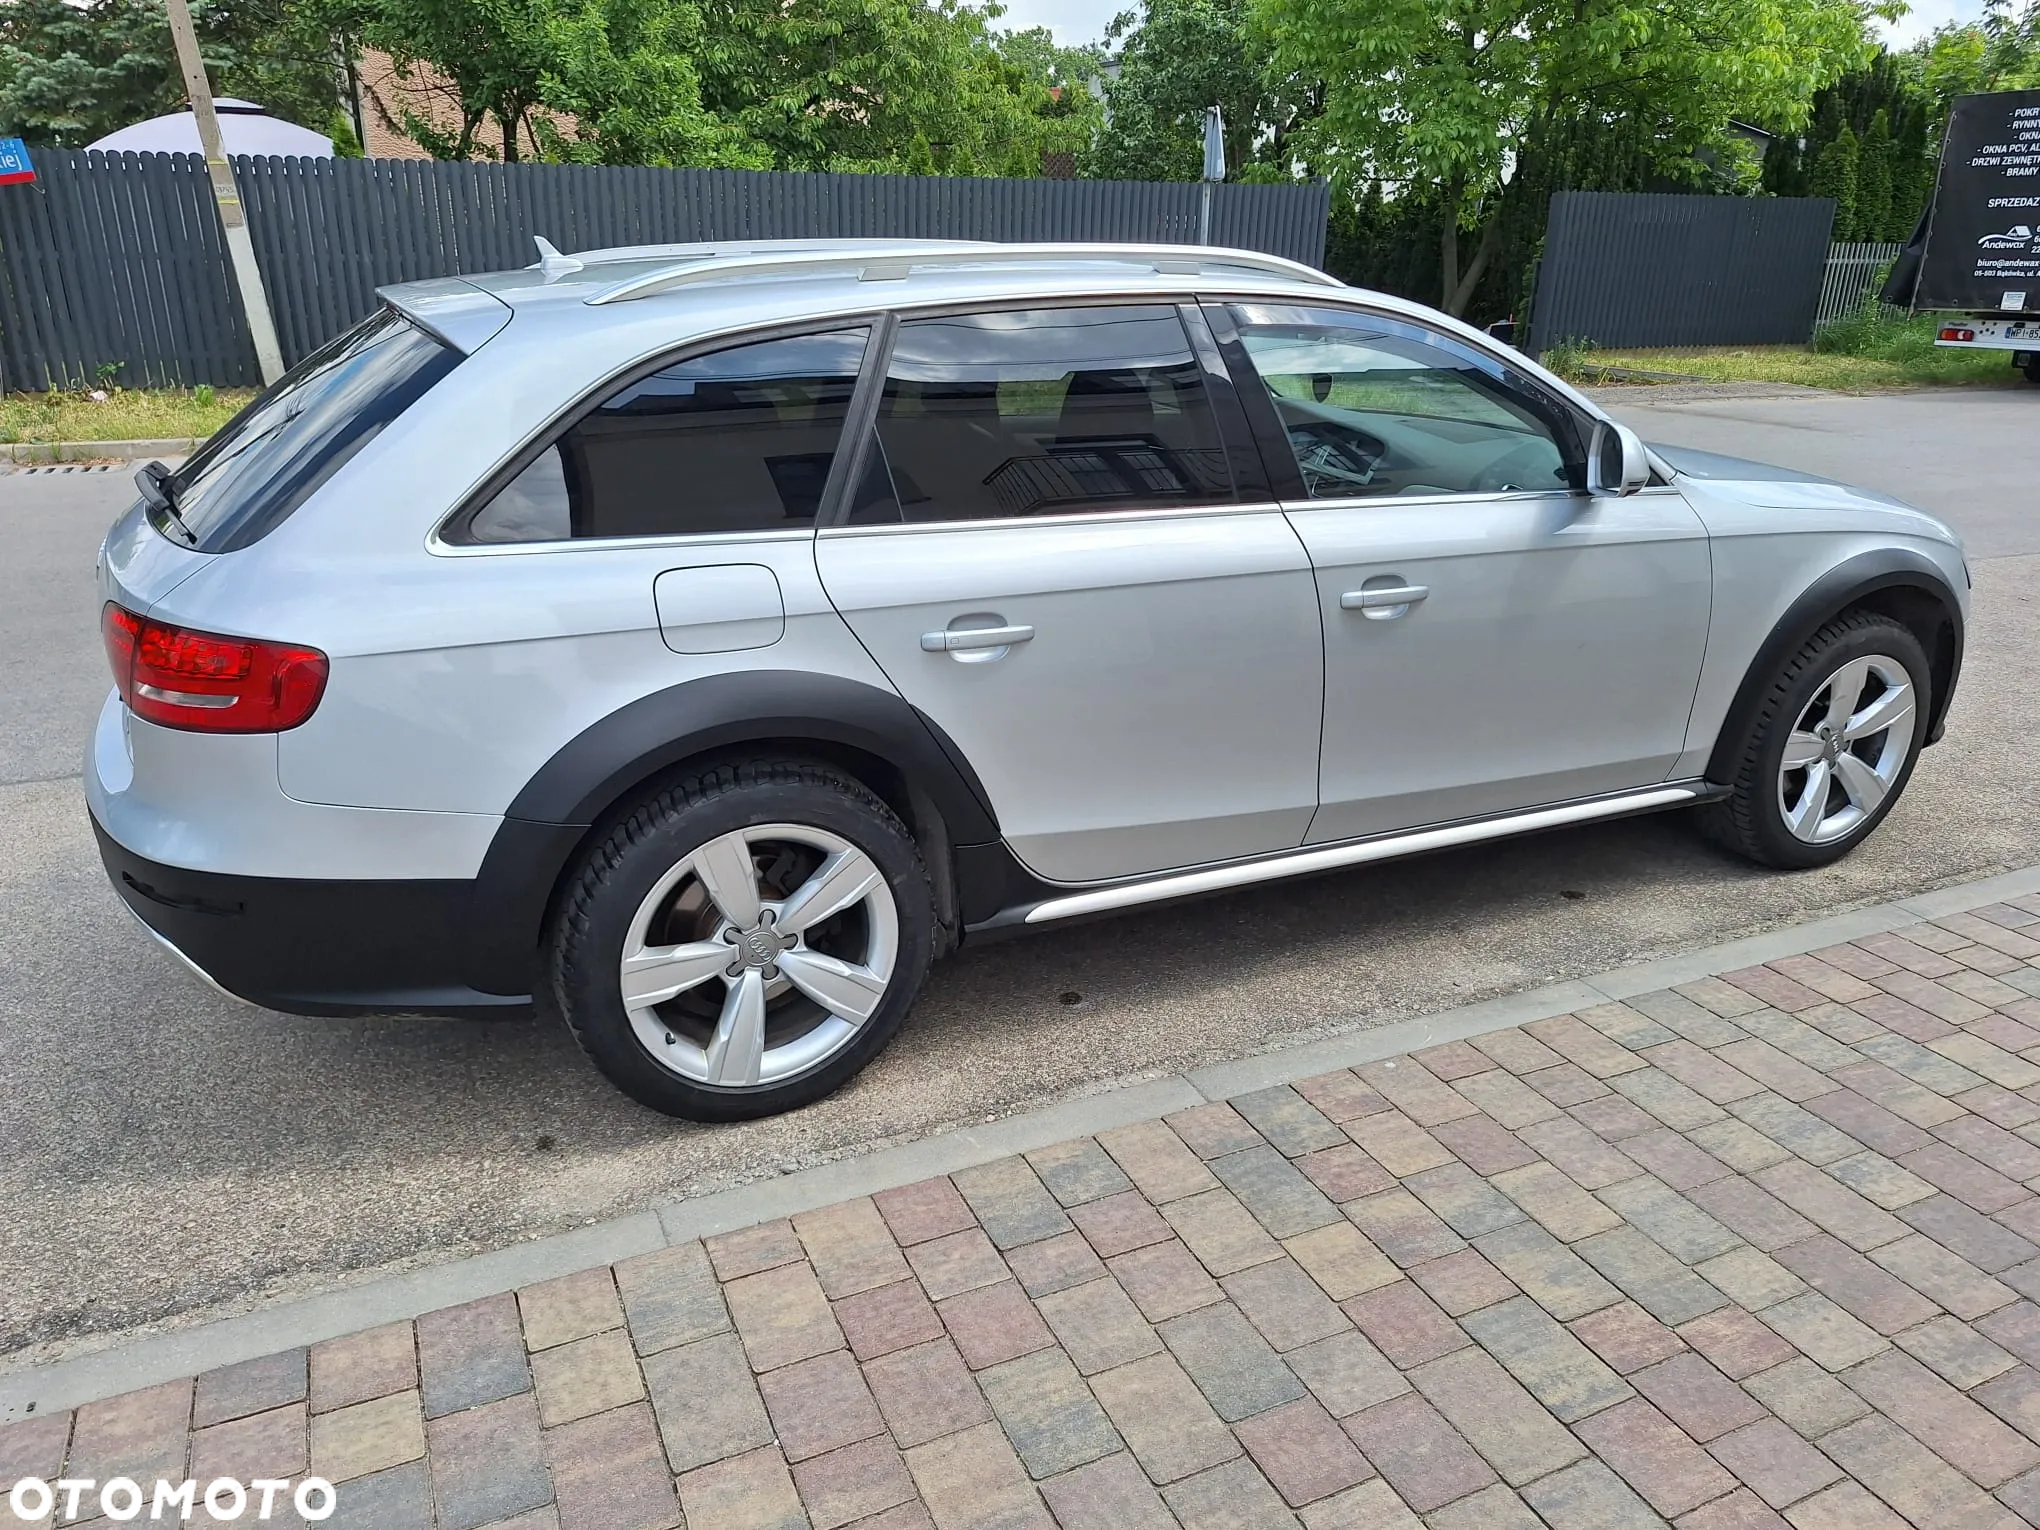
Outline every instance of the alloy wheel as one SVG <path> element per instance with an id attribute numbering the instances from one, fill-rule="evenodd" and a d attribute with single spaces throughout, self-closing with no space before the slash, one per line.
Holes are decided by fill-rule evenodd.
<path id="1" fill-rule="evenodd" d="M 740 1090 L 781 1083 L 819 1067 L 849 1044 L 886 995 L 897 961 L 900 923 L 891 890 L 874 860 L 850 841 L 817 827 L 779 823 L 747 827 L 710 839 L 673 866 L 642 899 L 626 935 L 618 974 L 622 999 L 637 1040 L 658 1064 L 701 1086 Z"/>
<path id="2" fill-rule="evenodd" d="M 1804 707 L 1787 739 L 1778 776 L 1778 802 L 1786 826 L 1796 838 L 1810 844 L 1827 844 L 1853 833 L 1883 805 L 1909 758 L 1917 720 L 1915 688 L 1905 667 L 1893 657 L 1875 654 L 1849 661 L 1828 678 Z"/>

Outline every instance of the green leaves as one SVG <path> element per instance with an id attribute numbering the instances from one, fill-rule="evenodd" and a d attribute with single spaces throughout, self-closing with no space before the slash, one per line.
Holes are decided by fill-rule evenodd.
<path id="1" fill-rule="evenodd" d="M 539 96 L 549 110 L 572 116 L 572 132 L 563 132 L 551 114 L 533 114 L 534 128 L 547 158 L 575 162 L 765 168 L 764 152 L 704 107 L 694 58 L 702 44 L 702 19 L 696 7 L 659 0 L 584 0 L 551 16 L 547 29 L 553 59 L 540 76 Z"/>
<path id="2" fill-rule="evenodd" d="M 1602 136 L 1674 180 L 1716 179 L 1739 185 L 1749 172 L 1730 123 L 1745 120 L 1792 130 L 1805 120 L 1815 91 L 1870 53 L 1866 0 L 1252 0 L 1257 32 L 1271 41 L 1270 66 L 1276 75 L 1321 80 L 1322 110 L 1296 138 L 1297 161 L 1326 169 L 1350 188 L 1380 180 L 1399 204 L 1421 203 L 1441 209 L 1442 298 L 1455 311 L 1468 301 L 1498 243 L 1495 232 L 1527 190 L 1540 218 L 1544 193 L 1572 184 L 1582 141 Z M 1463 276 L 1455 227 L 1478 237 Z"/>
<path id="3" fill-rule="evenodd" d="M 1860 170 L 1860 154 L 1858 140 L 1850 127 L 1844 123 L 1837 135 L 1821 150 L 1814 163 L 1810 178 L 1809 195 L 1833 198 L 1836 204 L 1834 226 L 1836 239 L 1854 238 L 1857 225 L 1857 198 Z"/>
<path id="4" fill-rule="evenodd" d="M 421 64 L 454 83 L 462 117 L 457 130 L 410 121 L 411 135 L 442 158 L 534 143 L 544 158 L 583 162 L 971 174 L 1039 174 L 1045 153 L 1085 148 L 1099 119 L 1098 105 L 1084 85 L 1098 65 L 1089 51 L 1058 49 L 1046 32 L 1002 36 L 990 30 L 987 11 L 921 0 L 297 0 L 321 7 L 329 22 L 415 71 Z"/>
<path id="5" fill-rule="evenodd" d="M 1976 22 L 1942 27 L 1912 52 L 1923 83 L 1945 104 L 1955 95 L 2040 86 L 2040 0 L 2029 0 L 2024 10 L 2016 10 L 2010 0 L 1986 0 L 1982 17 Z"/>
<path id="6" fill-rule="evenodd" d="M 0 6 L 0 133 L 65 147 L 82 146 L 120 127 L 182 109 L 186 99 L 160 0 L 8 0 Z M 203 54 L 216 92 L 254 100 L 272 114 L 325 132 L 337 98 L 337 58 L 328 33 L 280 0 L 213 0 L 193 6 Z"/>
<path id="7" fill-rule="evenodd" d="M 1338 158 L 1391 181 L 1463 183 L 1476 199 L 1499 188 L 1513 160 L 1557 120 L 1637 118 L 1656 125 L 1652 151 L 1675 160 L 1723 139 L 1730 118 L 1795 126 L 1804 119 L 1815 90 L 1869 51 L 1859 0 L 1487 0 L 1256 0 L 1277 68 L 1323 72 L 1326 106 L 1319 131 Z"/>
<path id="8" fill-rule="evenodd" d="M 1120 73 L 1108 90 L 1110 121 L 1087 165 L 1088 172 L 1107 179 L 1196 179 L 1201 172 L 1203 120 L 1207 107 L 1220 105 L 1225 119 L 1228 174 L 1235 177 L 1255 157 L 1257 145 L 1281 124 L 1271 76 L 1270 42 L 1252 28 L 1249 0 L 1147 0 L 1142 13 L 1117 17 L 1107 35 L 1119 44 Z"/>
<path id="9" fill-rule="evenodd" d="M 1097 66 L 1086 50 L 1058 49 L 1046 33 L 996 34 L 986 13 L 945 0 L 935 6 L 916 0 L 704 0 L 705 47 L 698 59 L 704 106 L 758 148 L 774 169 L 963 174 L 1040 174 L 1043 154 L 1086 145 L 1099 113 L 1084 83 Z"/>

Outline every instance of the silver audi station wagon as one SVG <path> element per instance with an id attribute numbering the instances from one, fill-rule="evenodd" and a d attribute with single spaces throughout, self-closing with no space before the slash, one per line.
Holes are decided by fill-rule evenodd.
<path id="1" fill-rule="evenodd" d="M 1938 520 L 1879 495 L 1729 459 L 1650 448 L 1548 372 L 1455 320 L 1279 259 L 1219 248 L 828 242 L 553 252 L 524 271 L 391 287 L 376 315 L 303 361 L 173 473 L 152 463 L 99 562 L 114 685 L 90 746 L 85 790 L 110 878 L 129 908 L 184 963 L 229 995 L 289 1013 L 515 1014 L 543 998 L 614 1083 L 651 1108 L 704 1121 L 758 1116 L 814 1101 L 852 1078 L 897 1030 L 935 958 L 982 930 L 1060 920 L 1644 810 L 1684 808 L 1722 845 L 1772 867 L 1815 867 L 1849 852 L 1889 812 L 1944 718 L 1961 660 L 1969 581 L 1957 537 Z"/>

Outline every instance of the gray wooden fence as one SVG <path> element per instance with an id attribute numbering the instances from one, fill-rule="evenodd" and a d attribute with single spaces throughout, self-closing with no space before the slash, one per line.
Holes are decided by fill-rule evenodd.
<path id="1" fill-rule="evenodd" d="M 1812 329 L 1829 249 L 1834 207 L 1832 199 L 1621 193 L 1559 192 L 1552 199 L 1533 310 L 1533 346 L 1538 351 L 1568 340 L 1612 348 L 1804 343 Z"/>
<path id="2" fill-rule="evenodd" d="M 286 361 L 293 361 L 372 310 L 376 287 L 421 278 L 529 265 L 536 233 L 566 251 L 629 244 L 772 237 L 888 237 L 1195 242 L 1200 195 L 1197 184 L 772 173 L 711 170 L 262 157 L 234 161 Z M 0 187 L 0 381 L 8 389 L 76 386 L 104 376 L 125 385 L 250 385 L 259 380 L 199 157 L 38 151 L 36 182 Z M 1216 187 L 1212 241 L 1322 264 L 1329 192 L 1320 185 Z"/>

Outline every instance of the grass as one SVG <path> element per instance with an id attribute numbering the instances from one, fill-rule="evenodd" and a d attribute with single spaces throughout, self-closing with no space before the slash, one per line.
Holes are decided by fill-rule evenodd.
<path id="1" fill-rule="evenodd" d="M 201 387 L 194 389 L 133 390 L 116 388 L 96 390 L 100 397 L 87 390 L 0 395 L 0 443 L 25 443 L 151 439 L 202 439 L 212 434 L 253 396 L 252 391 Z"/>
<path id="2" fill-rule="evenodd" d="M 1935 347 L 1933 340 L 1940 321 L 1931 315 L 1914 318 L 1890 317 L 1872 308 L 1823 328 L 1811 346 L 1606 351 L 1574 343 L 1548 349 L 1543 359 L 1554 371 L 1580 382 L 1611 381 L 1601 371 L 1609 367 L 1673 374 L 1714 382 L 1775 382 L 1845 392 L 1924 386 L 2008 386 L 2020 381 L 2007 353 L 1962 351 Z"/>

